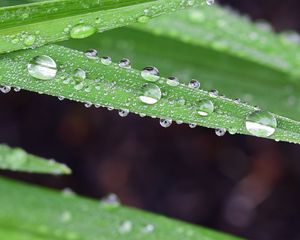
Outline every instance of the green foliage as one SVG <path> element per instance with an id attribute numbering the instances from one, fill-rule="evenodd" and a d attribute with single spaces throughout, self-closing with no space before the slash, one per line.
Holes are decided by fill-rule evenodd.
<path id="1" fill-rule="evenodd" d="M 175 0 L 171 1 L 165 0 L 125 0 L 119 1 L 107 0 L 103 1 L 95 0 L 58 0 L 54 1 L 45 1 L 0 8 L 0 53 L 22 49 L 38 47 L 50 43 L 65 40 L 71 38 L 83 38 L 91 35 L 97 31 L 102 32 L 110 29 L 127 25 L 136 22 L 144 22 L 151 18 L 174 11 L 197 5 L 203 4 L 205 0 L 196 0 L 192 1 L 186 0 Z"/>
<path id="2" fill-rule="evenodd" d="M 189 240 L 203 239 L 210 240 L 235 240 L 239 239 L 228 235 L 217 233 L 207 229 L 173 220 L 168 219 L 165 217 L 147 213 L 142 211 L 123 207 L 116 204 L 102 203 L 76 196 L 66 192 L 61 193 L 17 183 L 0 178 L 0 192 L 5 194 L 1 195 L 0 202 L 1 207 L 0 218 L 0 235 L 1 239 L 19 240 L 52 239 L 79 240 L 138 239 L 143 239 L 152 240 L 156 239 L 165 240 L 180 240 L 184 239 Z"/>
<path id="3" fill-rule="evenodd" d="M 47 160 L 27 153 L 23 150 L 19 148 L 11 148 L 6 145 L 0 144 L 0 169 L 16 171 L 20 171 L 34 173 L 46 173 L 59 175 L 60 174 L 70 174 L 71 171 L 66 165 L 57 163 L 53 160 Z"/>

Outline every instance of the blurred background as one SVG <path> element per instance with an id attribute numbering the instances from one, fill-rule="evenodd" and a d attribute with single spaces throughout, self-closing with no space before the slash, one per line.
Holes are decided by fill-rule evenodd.
<path id="1" fill-rule="evenodd" d="M 126 118 L 120 118 L 116 112 L 103 109 L 85 108 L 83 104 L 66 101 L 60 102 L 55 98 L 22 91 L 18 93 L 0 94 L 0 141 L 13 146 L 19 146 L 34 154 L 64 162 L 74 170 L 73 176 L 64 177 L 9 173 L 2 171 L 0 175 L 8 176 L 41 185 L 59 189 L 69 187 L 79 194 L 98 199 L 111 192 L 116 193 L 125 205 L 132 206 L 223 231 L 256 240 L 267 240 L 300 239 L 300 146 L 245 136 L 232 136 L 228 134 L 221 138 L 216 136 L 213 130 L 198 127 L 192 130 L 188 126 L 174 124 L 168 129 L 161 128 L 157 119 L 143 118 L 131 114 Z M 253 0 L 249 1 L 223 0 L 220 4 L 229 5 L 254 19 L 266 19 L 279 31 L 290 29 L 300 30 L 300 2 L 296 0 L 279 1 L 273 0 Z"/>

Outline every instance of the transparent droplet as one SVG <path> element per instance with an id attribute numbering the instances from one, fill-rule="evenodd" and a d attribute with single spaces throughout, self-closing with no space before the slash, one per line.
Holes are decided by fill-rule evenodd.
<path id="1" fill-rule="evenodd" d="M 0 89 L 1 92 L 7 94 L 5 93 L 9 93 L 11 91 L 11 87 L 9 86 L 1 86 Z"/>
<path id="2" fill-rule="evenodd" d="M 63 96 L 58 96 L 58 98 L 61 102 L 62 101 L 66 98 Z"/>
<path id="3" fill-rule="evenodd" d="M 90 108 L 92 105 L 92 103 L 90 102 L 88 102 L 83 105 L 87 108 Z"/>
<path id="4" fill-rule="evenodd" d="M 213 0 L 206 0 L 207 5 L 213 5 L 215 1 Z"/>
<path id="5" fill-rule="evenodd" d="M 160 125 L 165 128 L 166 128 L 170 127 L 172 123 L 172 119 L 161 119 L 160 121 Z"/>
<path id="6" fill-rule="evenodd" d="M 86 79 L 86 73 L 83 69 L 79 68 L 77 68 L 74 72 L 73 77 L 76 79 L 74 80 L 82 81 Z"/>
<path id="7" fill-rule="evenodd" d="M 200 116 L 207 116 L 212 113 L 214 112 L 214 106 L 213 102 L 207 99 L 203 99 L 201 100 L 200 100 L 198 104 L 197 111 Z"/>
<path id="8" fill-rule="evenodd" d="M 111 194 L 108 195 L 102 199 L 101 198 L 101 203 L 105 208 L 109 209 L 113 209 L 118 207 L 122 204 L 120 204 L 120 200 L 116 194 L 111 193 Z"/>
<path id="9" fill-rule="evenodd" d="M 131 232 L 133 227 L 133 225 L 131 221 L 127 220 L 125 221 L 124 221 L 120 224 L 119 229 L 118 229 L 121 234 L 126 234 Z"/>
<path id="10" fill-rule="evenodd" d="M 198 125 L 194 123 L 190 123 L 189 126 L 191 128 L 196 128 L 197 126 Z"/>
<path id="11" fill-rule="evenodd" d="M 88 37 L 92 35 L 96 32 L 96 30 L 93 26 L 81 24 L 79 24 L 75 26 L 70 30 L 70 34 L 71 38 L 78 39 L 80 39 Z"/>
<path id="12" fill-rule="evenodd" d="M 19 87 L 15 87 L 14 90 L 16 92 L 20 92 L 21 90 L 21 88 Z"/>
<path id="13" fill-rule="evenodd" d="M 96 59 L 98 54 L 97 50 L 94 49 L 90 49 L 86 51 L 85 54 L 86 57 L 92 59 Z"/>
<path id="14" fill-rule="evenodd" d="M 149 224 L 145 225 L 142 229 L 142 233 L 147 234 L 154 232 L 155 228 L 156 227 L 152 224 Z"/>
<path id="15" fill-rule="evenodd" d="M 194 79 L 190 81 L 188 85 L 190 88 L 196 89 L 200 88 L 200 82 L 197 80 Z"/>
<path id="16" fill-rule="evenodd" d="M 131 63 L 129 59 L 125 58 L 123 59 L 121 59 L 119 63 L 119 67 L 124 68 L 130 69 L 131 67 Z"/>
<path id="17" fill-rule="evenodd" d="M 220 137 L 225 135 L 226 133 L 226 129 L 220 128 L 215 130 L 216 135 Z"/>
<path id="18" fill-rule="evenodd" d="M 123 109 L 119 110 L 118 114 L 122 117 L 127 117 L 129 113 L 129 110 L 127 109 Z"/>
<path id="19" fill-rule="evenodd" d="M 113 62 L 112 61 L 111 57 L 107 56 L 105 56 L 101 58 L 101 63 L 105 65 L 109 65 Z"/>
<path id="20" fill-rule="evenodd" d="M 160 78 L 159 75 L 159 70 L 157 68 L 153 67 L 148 67 L 144 68 L 141 72 L 141 76 L 146 80 L 151 82 L 155 82 Z"/>
<path id="21" fill-rule="evenodd" d="M 247 116 L 246 121 L 246 127 L 248 131 L 249 132 L 254 135 L 260 137 L 267 137 L 271 136 L 275 132 L 277 125 L 277 121 L 276 119 L 271 113 L 263 111 L 255 111 Z"/>
<path id="22" fill-rule="evenodd" d="M 167 84 L 171 86 L 178 86 L 180 83 L 178 79 L 179 78 L 173 77 L 169 77 L 167 80 Z"/>
<path id="23" fill-rule="evenodd" d="M 150 19 L 151 18 L 145 15 L 138 17 L 138 22 L 141 23 L 145 23 L 149 21 Z"/>
<path id="24" fill-rule="evenodd" d="M 65 223 L 71 221 L 72 217 L 71 213 L 69 211 L 65 211 L 61 214 L 60 218 L 61 222 Z"/>
<path id="25" fill-rule="evenodd" d="M 216 90 L 211 90 L 209 93 L 210 96 L 213 97 L 217 97 L 218 95 L 218 91 Z"/>
<path id="26" fill-rule="evenodd" d="M 32 46 L 35 42 L 36 38 L 35 35 L 29 35 L 27 36 L 26 36 L 24 40 L 24 44 L 27 46 Z"/>
<path id="27" fill-rule="evenodd" d="M 45 55 L 40 55 L 42 56 L 37 56 L 30 60 L 30 61 L 27 67 L 28 71 L 28 73 L 33 77 L 42 80 L 49 80 L 55 78 L 55 77 L 57 73 L 57 66 L 55 61 L 50 57 Z"/>
<path id="28" fill-rule="evenodd" d="M 141 90 L 141 94 L 139 97 L 139 98 L 143 103 L 150 104 L 150 105 L 153 104 L 157 103 L 161 98 L 162 95 L 161 90 L 157 85 L 150 83 L 148 83 L 143 85 Z"/>

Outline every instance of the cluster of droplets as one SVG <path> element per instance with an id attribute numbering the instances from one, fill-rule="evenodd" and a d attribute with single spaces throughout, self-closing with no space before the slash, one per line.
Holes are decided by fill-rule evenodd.
<path id="1" fill-rule="evenodd" d="M 145 81 L 140 88 L 140 93 L 138 97 L 141 102 L 146 105 L 152 105 L 156 104 L 166 95 L 161 89 L 157 82 L 162 83 L 159 71 L 156 67 L 145 67 L 140 74 Z M 268 137 L 274 134 L 277 126 L 276 118 L 270 113 L 258 110 L 248 115 L 245 121 L 245 126 L 248 132 L 253 135 L 263 137 Z M 55 61 L 50 56 L 40 55 L 31 59 L 27 67 L 29 75 L 40 80 L 50 80 L 55 78 L 58 71 L 58 67 Z M 192 110 L 195 110 L 199 117 L 207 117 L 215 112 L 215 106 L 212 99 L 207 98 L 203 98 L 193 104 Z M 85 87 L 84 81 L 87 77 L 86 71 L 81 68 L 78 68 L 73 71 L 72 78 L 73 82 L 75 82 L 74 89 L 79 90 L 90 91 L 90 87 Z M 97 50 L 93 49 L 90 49 L 85 52 L 85 56 L 90 59 L 99 59 L 102 64 L 107 65 L 111 64 L 111 57 L 103 57 L 99 58 Z M 119 61 L 119 68 L 131 69 L 131 63 L 129 59 L 124 58 Z M 180 84 L 178 78 L 174 77 L 169 77 L 165 83 L 170 86 L 175 87 Z M 201 85 L 198 80 L 192 79 L 187 85 L 188 88 L 195 89 L 199 89 Z M 170 127 L 173 121 L 172 119 L 168 118 L 160 119 L 160 125 L 165 128 Z M 223 136 L 227 130 L 221 127 L 215 130 L 217 136 Z M 124 108 L 118 112 L 121 117 L 126 117 L 129 113 L 129 109 Z M 217 90 L 213 90 L 208 93 L 211 98 L 216 98 L 220 96 Z M 2 86 L 0 89 L 3 93 L 8 92 L 12 89 L 8 86 Z M 238 130 L 234 128 L 228 130 L 232 134 L 236 133 Z M 86 102 L 85 107 L 92 107 L 92 102 Z M 188 125 L 192 128 L 198 126 L 195 122 Z M 241 103 L 240 98 L 233 101 L 237 104 Z M 68 84 L 71 80 L 68 78 L 63 81 Z M 64 96 L 60 96 L 58 99 L 63 100 Z M 112 106 L 107 109 L 113 110 Z M 182 121 L 177 121 L 178 123 L 182 123 Z M 185 105 L 185 100 L 182 104 Z"/>

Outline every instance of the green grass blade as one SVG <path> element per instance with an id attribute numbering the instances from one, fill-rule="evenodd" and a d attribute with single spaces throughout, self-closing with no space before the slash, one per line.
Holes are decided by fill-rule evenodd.
<path id="1" fill-rule="evenodd" d="M 271 26 L 266 23 L 261 23 L 255 24 L 248 18 L 240 15 L 230 10 L 225 9 L 217 5 L 210 7 L 197 8 L 188 10 L 182 13 L 175 13 L 169 16 L 163 16 L 158 19 L 154 19 L 145 25 L 135 25 L 139 30 L 154 33 L 158 35 L 165 36 L 181 41 L 187 44 L 210 48 L 224 53 L 228 53 L 235 56 L 258 63 L 289 74 L 292 79 L 298 82 L 300 77 L 300 45 L 292 33 L 288 33 L 279 35 L 274 33 Z"/>
<path id="2" fill-rule="evenodd" d="M 97 0 L 76 1 L 72 0 L 55 0 L 0 8 L 0 53 L 13 51 L 21 49 L 32 48 L 54 42 L 65 40 L 71 38 L 82 38 L 90 36 L 96 31 L 101 32 L 114 28 L 123 26 L 140 21 L 144 21 L 159 15 L 194 6 L 204 4 L 205 0 L 197 0 L 193 1 L 185 0 L 175 0 L 171 1 L 165 0 L 124 0 L 120 1 L 108 0 L 101 1 Z"/>
<path id="3" fill-rule="evenodd" d="M 238 238 L 216 232 L 200 227 L 169 219 L 165 217 L 152 214 L 141 211 L 120 206 L 113 207 L 109 205 L 87 199 L 77 196 L 67 196 L 63 193 L 56 192 L 25 185 L 0 178 L 0 193 L 6 193 L 1 195 L 0 202 L 1 207 L 0 218 L 0 233 L 1 239 L 20 240 L 35 239 L 86 240 L 105 240 L 112 239 L 116 240 L 121 239 L 141 239 L 180 240 L 184 239 L 189 240 L 203 239 L 210 240 L 237 240 Z M 148 225 L 154 226 L 153 231 L 146 231 L 144 227 Z M 132 224 L 128 228 L 120 227 L 126 221 Z"/>
<path id="4" fill-rule="evenodd" d="M 6 145 L 0 144 L 0 169 L 7 170 L 16 171 L 20 171 L 33 173 L 56 174 L 70 174 L 71 171 L 66 165 L 58 163 L 53 160 L 47 160 L 27 153 L 23 150 L 19 148 L 11 148 Z"/>
<path id="5" fill-rule="evenodd" d="M 0 79 L 0 84 L 10 86 L 5 88 L 15 87 L 56 96 L 60 96 L 85 103 L 89 106 L 92 104 L 115 108 L 116 109 L 127 109 L 131 112 L 177 121 L 213 128 L 219 128 L 226 129 L 232 133 L 249 134 L 245 125 L 246 117 L 252 113 L 258 111 L 258 108 L 243 103 L 239 103 L 227 98 L 220 96 L 214 96 L 204 90 L 194 89 L 182 84 L 176 87 L 168 85 L 164 77 L 154 84 L 161 89 L 162 97 L 155 105 L 149 105 L 140 101 L 140 97 L 144 91 L 143 87 L 146 82 L 141 76 L 140 71 L 133 69 L 128 69 L 120 68 L 117 64 L 105 65 L 100 62 L 100 59 L 89 59 L 83 53 L 73 50 L 53 45 L 54 46 L 47 46 L 37 49 L 17 52 L 0 57 L 0 76 L 6 76 Z M 30 76 L 27 69 L 28 64 L 34 57 L 41 55 L 47 55 L 52 57 L 57 62 L 59 70 L 55 79 L 47 81 L 43 80 L 38 80 Z M 276 116 L 278 126 L 274 134 L 268 138 L 297 143 L 300 143 L 300 123 L 280 116 Z M 202 117 L 198 114 L 199 106 L 199 100 L 203 99 L 209 100 L 215 105 L 215 111 L 206 117 Z M 87 75 L 88 78 L 79 80 L 76 76 L 75 72 L 78 68 L 83 69 Z"/>

